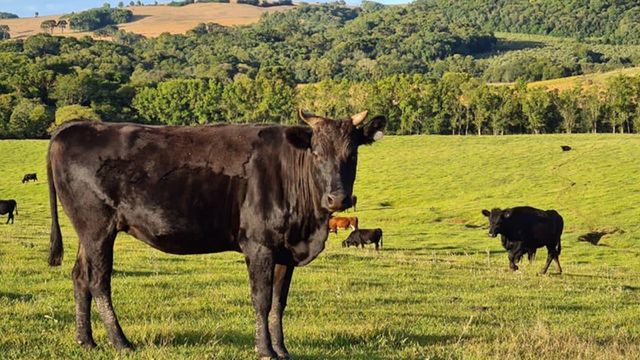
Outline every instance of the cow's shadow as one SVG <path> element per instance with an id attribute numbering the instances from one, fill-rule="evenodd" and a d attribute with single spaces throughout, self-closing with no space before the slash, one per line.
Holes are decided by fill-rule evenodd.
<path id="1" fill-rule="evenodd" d="M 452 342 L 458 340 L 459 336 L 446 335 L 415 334 L 403 331 L 388 330 L 373 332 L 364 337 L 345 332 L 341 332 L 329 338 L 311 338 L 305 337 L 301 340 L 288 338 L 287 345 L 294 359 L 343 359 L 345 354 L 335 355 L 336 349 L 345 348 L 350 348 L 354 345 L 372 343 L 383 337 L 394 339 L 401 339 L 402 343 L 415 344 L 423 347 Z M 178 331 L 167 336 L 157 334 L 148 346 L 188 346 L 221 344 L 235 347 L 241 350 L 254 349 L 254 334 L 250 332 L 242 332 L 230 330 L 210 332 L 193 330 Z M 383 358 L 370 355 L 350 354 L 350 359 L 372 359 Z M 295 349 L 306 349 L 299 352 Z"/>

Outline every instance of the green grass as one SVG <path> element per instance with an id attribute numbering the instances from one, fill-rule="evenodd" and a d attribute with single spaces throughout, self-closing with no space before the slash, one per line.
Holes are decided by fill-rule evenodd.
<path id="1" fill-rule="evenodd" d="M 548 135 L 496 137 L 444 137 L 430 136 L 390 137 L 361 151 L 357 189 L 361 227 L 383 227 L 386 245 L 381 252 L 339 247 L 347 232 L 329 238 L 327 248 L 311 265 L 296 270 L 284 325 L 289 348 L 296 359 L 630 359 L 640 357 L 640 183 L 638 176 L 640 137 L 628 135 Z M 102 324 L 93 313 L 94 336 L 100 347 L 88 353 L 74 344 L 74 306 L 70 274 L 78 241 L 65 215 L 61 215 L 66 255 L 62 268 L 47 267 L 49 216 L 45 168 L 46 141 L 0 141 L 0 197 L 17 199 L 19 211 L 14 225 L 0 224 L 0 358 L 53 359 L 111 359 L 115 357 L 137 359 L 254 359 L 253 344 L 254 321 L 245 266 L 240 254 L 230 253 L 196 256 L 165 255 L 128 236 L 120 235 L 116 244 L 113 286 L 115 306 L 126 334 L 137 346 L 135 353 L 116 354 L 108 344 Z M 564 275 L 537 276 L 547 254 L 542 248 L 534 264 L 523 263 L 519 272 L 512 273 L 498 239 L 488 238 L 482 208 L 524 205 L 557 209 L 566 221 L 562 256 Z M 579 235 L 599 229 L 620 231 L 603 238 L 599 246 L 577 241 Z M 22 174 L 37 171 L 41 182 L 21 185 Z M 559 146 L 572 145 L 574 150 L 563 154 Z"/>

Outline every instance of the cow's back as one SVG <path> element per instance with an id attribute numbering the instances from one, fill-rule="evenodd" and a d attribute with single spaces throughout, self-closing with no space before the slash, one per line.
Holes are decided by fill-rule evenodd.
<path id="1" fill-rule="evenodd" d="M 81 188 L 90 192 L 114 213 L 119 230 L 126 231 L 160 249 L 172 253 L 198 253 L 237 249 L 237 237 L 240 220 L 240 211 L 246 192 L 250 169 L 246 166 L 253 155 L 253 148 L 263 127 L 253 126 L 230 126 L 180 127 L 146 126 L 130 124 L 110 124 L 91 122 L 76 122 L 62 127 L 52 137 L 49 154 L 55 185 L 64 208 L 82 207 L 85 202 L 74 200 L 74 191 Z"/>
<path id="2" fill-rule="evenodd" d="M 543 246 L 556 238 L 558 231 L 558 216 L 562 220 L 559 214 L 555 210 L 546 211 L 527 206 L 515 207 L 511 209 L 511 216 L 506 220 L 508 224 L 506 234 L 510 241 L 523 242 L 529 247 L 535 248 Z"/>

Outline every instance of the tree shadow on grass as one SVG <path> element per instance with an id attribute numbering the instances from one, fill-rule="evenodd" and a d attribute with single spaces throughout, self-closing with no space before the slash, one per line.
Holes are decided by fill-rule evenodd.
<path id="1" fill-rule="evenodd" d="M 10 292 L 0 292 L 0 300 L 6 300 L 18 302 L 30 302 L 34 300 L 34 295 L 30 294 L 8 293 Z"/>
<path id="2" fill-rule="evenodd" d="M 131 21 L 127 23 L 131 23 L 139 21 L 150 16 L 151 15 L 133 15 Z"/>

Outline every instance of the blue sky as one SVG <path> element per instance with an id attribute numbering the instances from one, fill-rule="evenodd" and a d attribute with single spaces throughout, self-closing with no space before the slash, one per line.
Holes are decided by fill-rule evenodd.
<path id="1" fill-rule="evenodd" d="M 41 16 L 46 15 L 69 13 L 73 11 L 78 11 L 101 6 L 108 1 L 112 6 L 116 6 L 120 0 L 39 0 L 0 0 L 0 11 L 13 13 L 23 17 L 32 17 L 37 10 Z M 387 4 L 398 3 L 405 3 L 409 0 L 377 0 L 379 2 Z M 361 0 L 345 0 L 349 3 L 357 4 Z M 143 3 L 150 4 L 154 2 L 153 0 L 142 0 Z M 131 0 L 121 0 L 127 5 Z M 170 0 L 159 0 L 159 3 L 167 2 Z"/>

